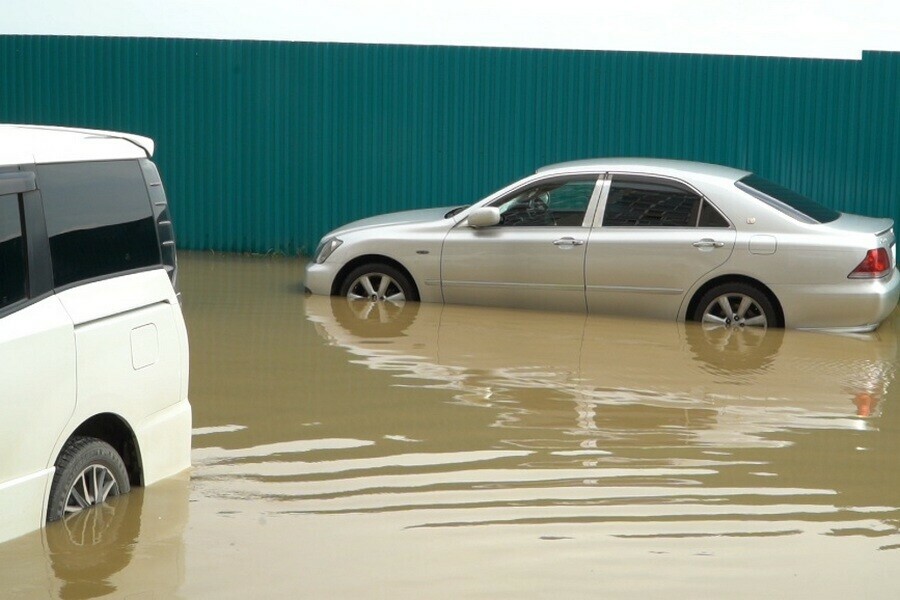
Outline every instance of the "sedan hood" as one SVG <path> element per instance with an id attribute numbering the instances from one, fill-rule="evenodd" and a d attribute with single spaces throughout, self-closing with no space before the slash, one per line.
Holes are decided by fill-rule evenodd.
<path id="1" fill-rule="evenodd" d="M 352 222 L 332 231 L 329 235 L 337 235 L 348 232 L 382 226 L 424 222 L 441 220 L 454 206 L 446 207 L 422 209 L 385 214 L 359 220 Z"/>

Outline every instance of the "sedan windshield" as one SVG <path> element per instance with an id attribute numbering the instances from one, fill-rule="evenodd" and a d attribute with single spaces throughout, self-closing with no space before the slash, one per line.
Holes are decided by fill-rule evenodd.
<path id="1" fill-rule="evenodd" d="M 831 222 L 839 217 L 840 213 L 798 193 L 751 173 L 735 183 L 737 187 L 785 214 L 805 223 L 815 224 Z"/>

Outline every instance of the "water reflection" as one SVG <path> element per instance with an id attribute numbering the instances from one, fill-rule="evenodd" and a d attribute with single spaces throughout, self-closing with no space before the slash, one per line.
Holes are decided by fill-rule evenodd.
<path id="1" fill-rule="evenodd" d="M 44 530 L 32 533 L 0 546 L 0 575 L 4 597 L 81 599 L 103 597 L 134 597 L 146 594 L 151 597 L 172 596 L 184 580 L 184 554 L 182 536 L 188 516 L 189 477 L 185 473 L 147 488 L 136 488 L 129 494 L 117 497 L 105 505 L 81 512 L 49 525 Z"/>
<path id="2" fill-rule="evenodd" d="M 881 398 L 887 395 L 895 374 L 897 335 L 889 325 L 870 335 L 845 337 L 777 330 L 707 328 L 696 323 L 669 323 L 453 306 L 351 302 L 337 298 L 309 297 L 305 303 L 306 313 L 325 342 L 343 348 L 371 369 L 392 371 L 402 376 L 434 381 L 428 386 L 451 389 L 457 401 L 488 406 L 504 402 L 520 409 L 565 398 L 570 401 L 575 416 L 571 433 L 605 430 L 598 421 L 657 429 L 675 418 L 697 430 L 712 428 L 736 437 L 767 431 L 780 423 L 792 427 L 813 427 L 829 416 L 827 427 L 866 428 L 865 423 L 852 418 L 878 416 Z M 498 427 L 521 423 L 521 418 L 505 417 Z M 625 418 L 629 405 L 639 420 Z M 525 413 L 540 418 L 539 410 Z"/>

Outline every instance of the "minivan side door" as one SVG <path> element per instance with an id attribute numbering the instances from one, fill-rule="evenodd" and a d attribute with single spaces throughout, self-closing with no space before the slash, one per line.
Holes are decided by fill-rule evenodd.
<path id="1" fill-rule="evenodd" d="M 0 539 L 9 539 L 37 528 L 42 524 L 44 499 L 53 473 L 50 449 L 54 447 L 61 432 L 73 413 L 75 404 L 75 354 L 73 324 L 57 297 L 51 293 L 41 263 L 47 261 L 45 236 L 38 208 L 30 214 L 28 203 L 40 204 L 33 194 L 0 194 L 0 383 L 0 489 Z"/>
<path id="2" fill-rule="evenodd" d="M 675 319 L 687 292 L 702 276 L 724 263 L 732 253 L 737 231 L 720 212 L 699 192 L 685 183 L 665 177 L 613 173 L 608 178 L 600 199 L 596 220 L 588 241 L 585 269 L 586 296 L 588 312 Z"/>

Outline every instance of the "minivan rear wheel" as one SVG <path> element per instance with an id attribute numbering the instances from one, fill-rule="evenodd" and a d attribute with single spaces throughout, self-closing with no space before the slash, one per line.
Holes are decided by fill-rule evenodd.
<path id="1" fill-rule="evenodd" d="M 103 503 L 112 497 L 130 492 L 130 483 L 125 465 L 121 457 L 108 443 L 93 437 L 79 436 L 71 439 L 64 448 L 57 461 L 48 504 L 47 521 L 51 522 Z"/>

